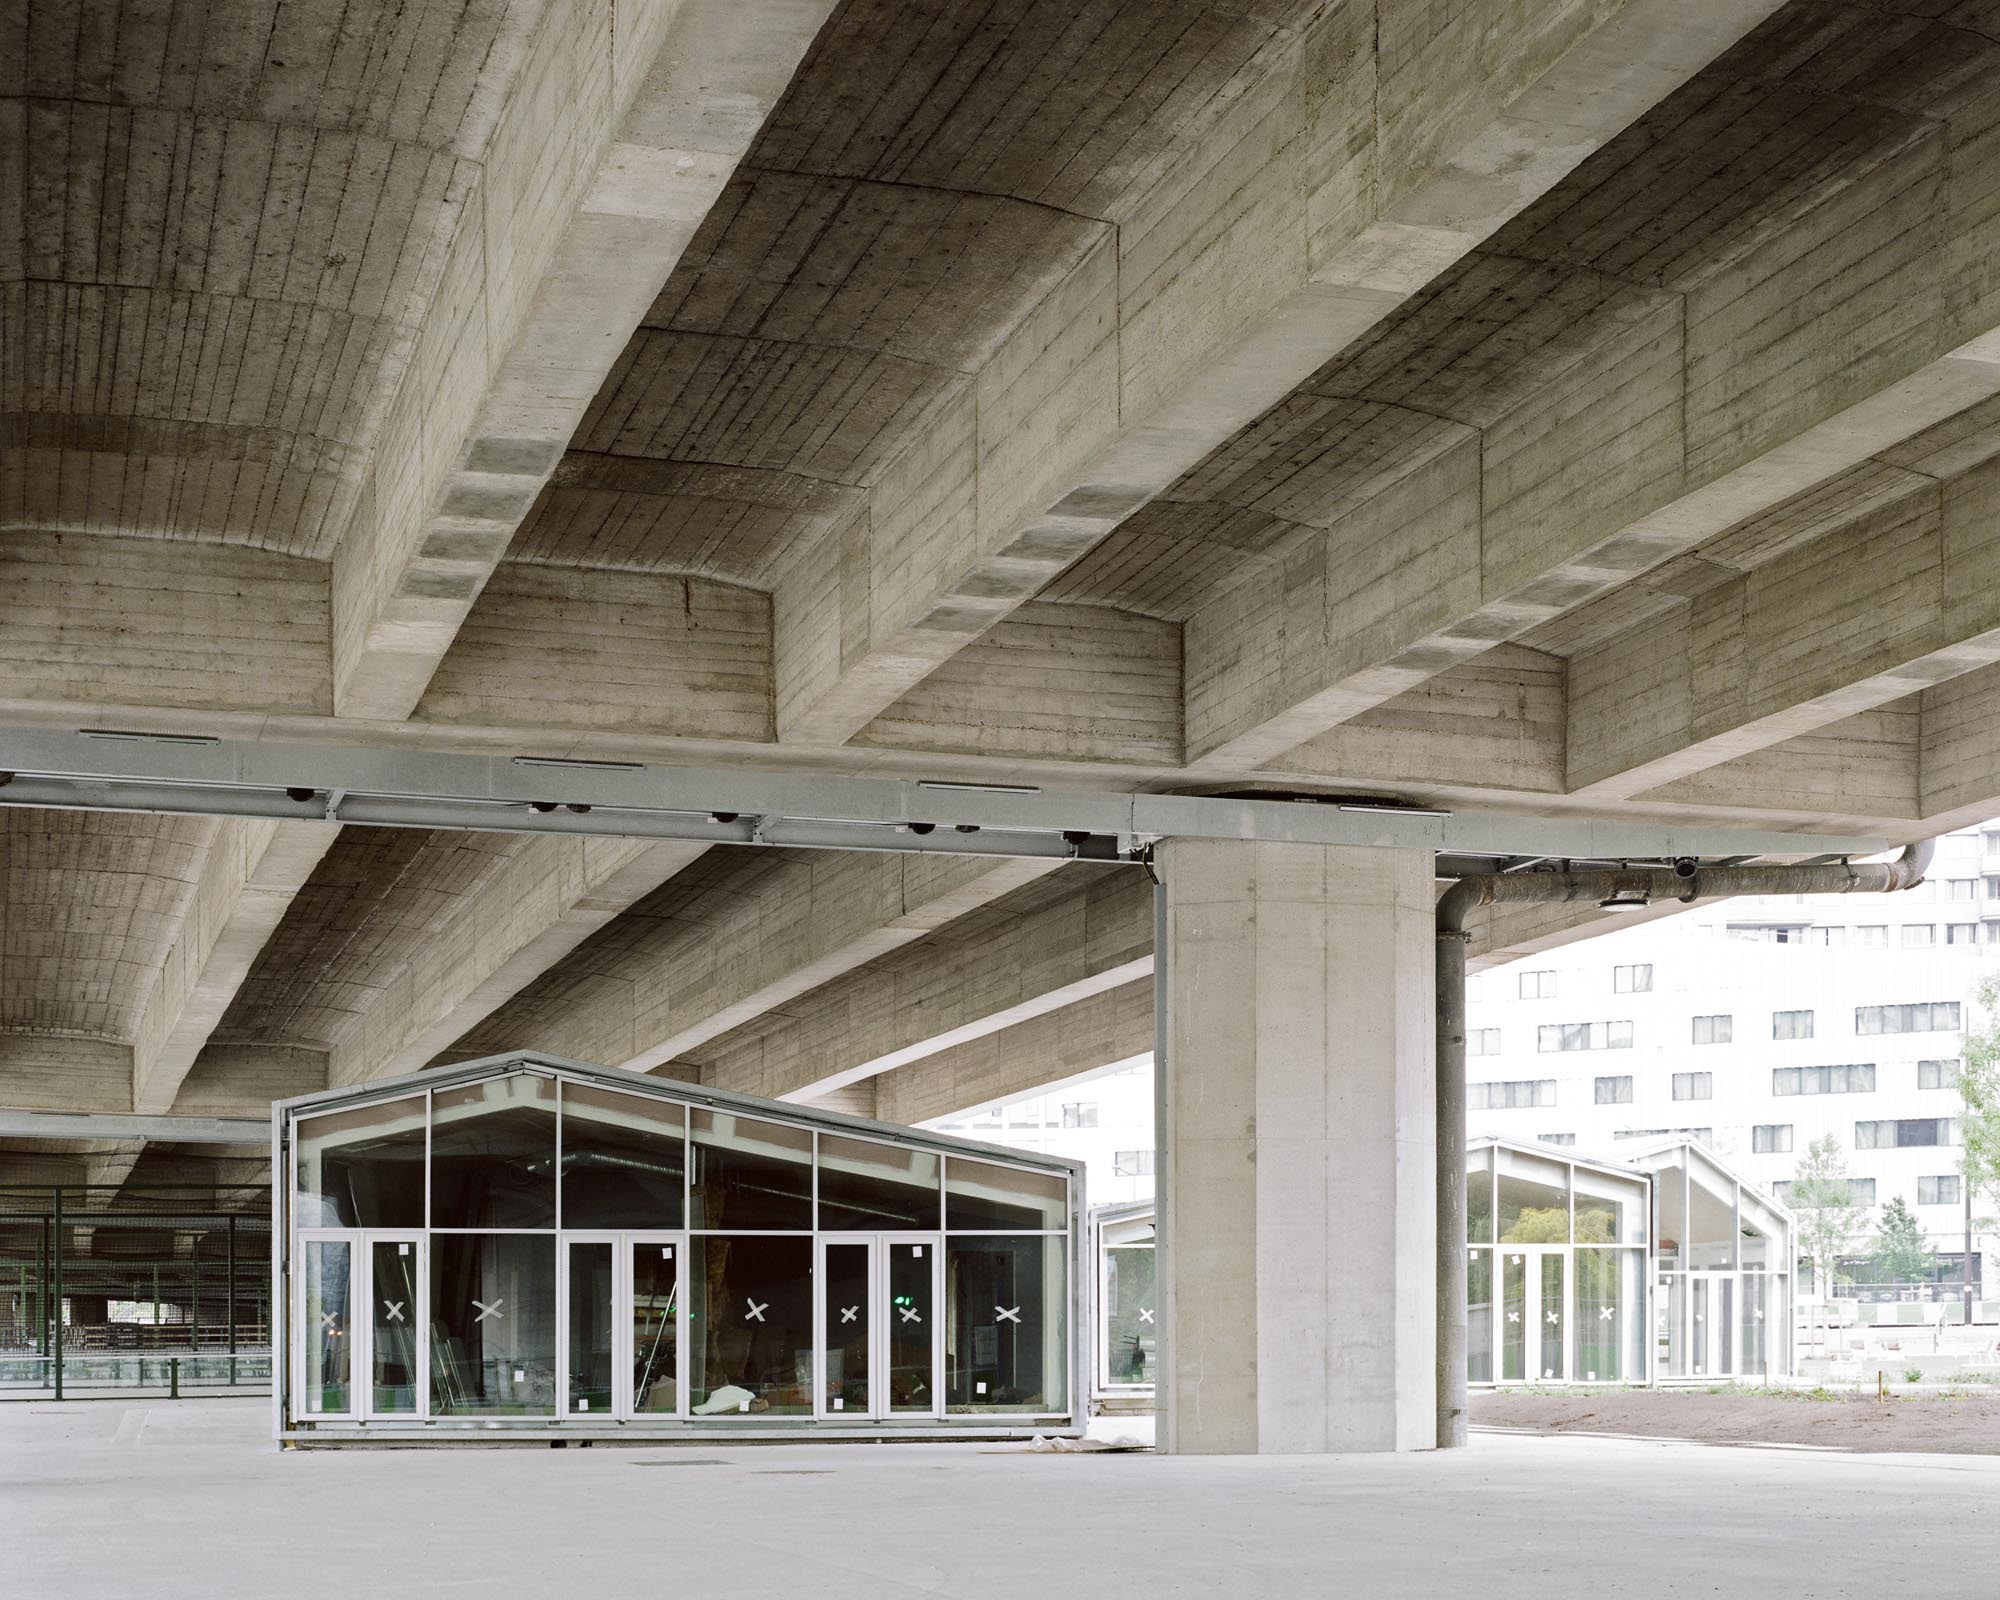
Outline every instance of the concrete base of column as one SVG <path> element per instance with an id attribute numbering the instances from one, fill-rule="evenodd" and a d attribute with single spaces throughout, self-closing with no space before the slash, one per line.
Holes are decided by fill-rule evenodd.
<path id="1" fill-rule="evenodd" d="M 1159 1155 L 1162 1337 L 1158 1392 L 1160 1448 L 1176 1453 L 1306 1453 L 1430 1448 L 1435 1438 L 1435 1187 L 1433 862 L 1427 851 L 1176 840 L 1157 852 L 1165 892 L 1164 947 L 1156 978 L 1165 992 Z"/>

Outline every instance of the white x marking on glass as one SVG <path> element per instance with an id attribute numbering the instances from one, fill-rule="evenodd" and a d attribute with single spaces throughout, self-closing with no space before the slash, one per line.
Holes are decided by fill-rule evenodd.
<path id="1" fill-rule="evenodd" d="M 1607 1306 L 1600 1309 L 1598 1314 L 1601 1321 L 1608 1321 L 1613 1320 L 1614 1314 L 1614 1308 Z"/>
<path id="2" fill-rule="evenodd" d="M 906 1323 L 921 1321 L 920 1313 L 917 1308 L 909 1306 L 899 1306 L 898 1309 L 901 1320 Z"/>
<path id="3" fill-rule="evenodd" d="M 753 1299 L 746 1297 L 747 1310 L 745 1320 L 763 1322 L 769 1303 L 760 1304 Z"/>
<path id="4" fill-rule="evenodd" d="M 337 1320 L 337 1313 L 322 1313 L 321 1318 L 323 1327 L 330 1330 L 335 1328 Z"/>
<path id="5" fill-rule="evenodd" d="M 841 1309 L 841 1322 L 846 1323 L 852 1323 L 857 1319 L 859 1307 L 854 1306 Z"/>
<path id="6" fill-rule="evenodd" d="M 1005 1308 L 996 1306 L 996 1323 L 1007 1322 L 1020 1323 L 1019 1307 L 1013 1308 Z"/>
<path id="7" fill-rule="evenodd" d="M 1556 1325 L 1559 1321 L 1559 1314 L 1554 1311 L 1550 1311 L 1546 1317 L 1546 1321 L 1551 1325 Z"/>
<path id="8" fill-rule="evenodd" d="M 1151 1309 L 1142 1308 L 1139 1312 L 1139 1318 L 1142 1324 L 1153 1324 L 1155 1320 L 1155 1312 Z"/>
<path id="9" fill-rule="evenodd" d="M 1517 1324 L 1520 1322 L 1520 1313 L 1517 1311 L 1511 1311 L 1507 1313 L 1507 1322 Z"/>
<path id="10" fill-rule="evenodd" d="M 385 1313 L 385 1320 L 389 1322 L 400 1322 L 404 1320 L 403 1313 L 403 1302 L 384 1300 Z"/>
<path id="11" fill-rule="evenodd" d="M 482 1322 L 490 1318 L 498 1320 L 503 1314 L 504 1298 L 497 1298 L 489 1304 L 475 1299 L 472 1302 L 479 1314 L 475 1317 L 475 1323 Z"/>

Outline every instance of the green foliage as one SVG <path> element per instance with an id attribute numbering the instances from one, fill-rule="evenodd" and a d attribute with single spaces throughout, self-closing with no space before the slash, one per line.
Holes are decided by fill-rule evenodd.
<path id="1" fill-rule="evenodd" d="M 1905 1381 L 1914 1384 L 1922 1381 L 1923 1374 L 1921 1369 L 1912 1367 L 1905 1370 L 1904 1375 Z"/>
<path id="2" fill-rule="evenodd" d="M 1960 1097 L 1961 1174 L 1967 1193 L 1976 1205 L 1981 1197 L 2000 1205 L 2000 974 L 1983 978 L 1977 992 L 1975 1017 L 1964 1033 L 1962 1064 L 1955 1075 L 1953 1086 Z"/>
<path id="3" fill-rule="evenodd" d="M 1891 1199 L 1883 1208 L 1880 1226 L 1872 1246 L 1870 1269 L 1877 1283 L 1910 1283 L 1928 1280 L 1935 1263 L 1935 1252 L 1926 1239 L 1919 1223 L 1900 1195 Z"/>
<path id="4" fill-rule="evenodd" d="M 1567 1242 L 1569 1223 L 1567 1207 L 1524 1207 L 1515 1221 L 1502 1236 L 1502 1243 L 1538 1244 Z"/>
<path id="5" fill-rule="evenodd" d="M 1841 1277 L 1838 1260 L 1852 1248 L 1864 1222 L 1847 1180 L 1845 1151 L 1836 1137 L 1828 1135 L 1812 1142 L 1797 1165 L 1788 1204 L 1798 1219 L 1798 1246 L 1814 1267 L 1816 1281 L 1823 1297 Z"/>

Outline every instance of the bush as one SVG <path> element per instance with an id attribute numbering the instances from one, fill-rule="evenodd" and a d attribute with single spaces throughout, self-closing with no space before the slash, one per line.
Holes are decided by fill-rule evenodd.
<path id="1" fill-rule="evenodd" d="M 1922 1381 L 1923 1374 L 1921 1368 L 1907 1368 L 1904 1374 L 1904 1380 L 1909 1383 L 1917 1383 Z"/>

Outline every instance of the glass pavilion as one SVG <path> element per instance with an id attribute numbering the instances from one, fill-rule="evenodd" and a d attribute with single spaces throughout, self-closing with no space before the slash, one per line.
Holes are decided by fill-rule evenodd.
<path id="1" fill-rule="evenodd" d="M 1084 1181 L 1078 1164 L 533 1054 L 518 1054 L 278 1103 L 274 1116 L 274 1252 L 277 1433 L 282 1438 L 435 1437 L 468 1429 L 542 1428 L 555 1435 L 728 1432 L 1013 1434 L 1080 1427 L 1081 1365 L 1075 1275 Z"/>
<path id="2" fill-rule="evenodd" d="M 1786 1376 L 1792 1371 L 1790 1271 L 1794 1248 L 1792 1217 L 1690 1138 L 1645 1148 L 1628 1163 L 1600 1160 L 1560 1147 L 1488 1137 L 1470 1141 L 1467 1152 L 1468 1382 L 1477 1386 L 1521 1383 L 1630 1385 Z M 1095 1321 L 1092 1398 L 1102 1409 L 1152 1398 L 1156 1357 L 1155 1204 L 1149 1200 L 1102 1207 L 1091 1213 Z"/>

